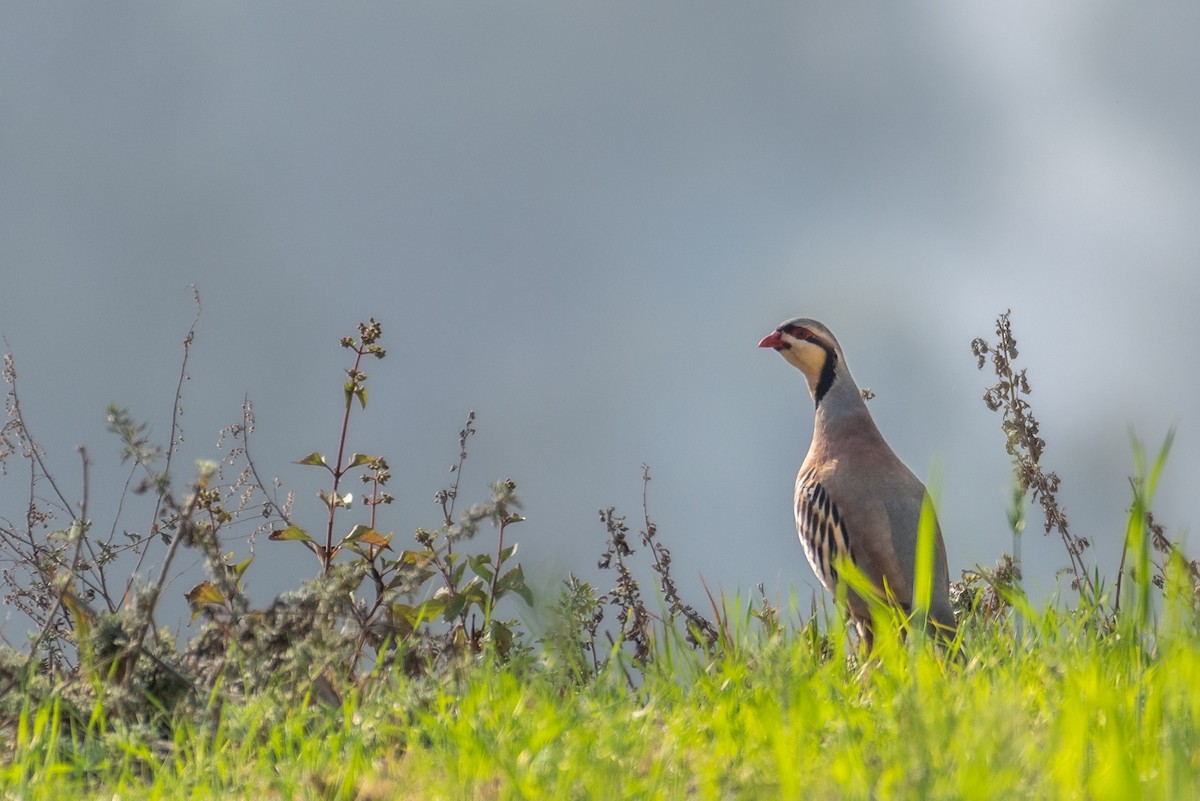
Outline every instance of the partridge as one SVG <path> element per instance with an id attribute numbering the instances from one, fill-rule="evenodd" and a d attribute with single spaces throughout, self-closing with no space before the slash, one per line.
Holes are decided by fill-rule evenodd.
<path id="1" fill-rule="evenodd" d="M 810 564 L 825 589 L 836 594 L 838 580 L 837 557 L 847 557 L 875 587 L 881 597 L 898 603 L 907 613 L 912 609 L 918 525 L 927 491 L 924 485 L 898 458 L 879 432 L 849 371 L 840 345 L 826 326 L 812 319 L 796 318 L 786 322 L 760 341 L 759 347 L 772 348 L 804 373 L 816 409 L 811 446 L 796 478 L 795 511 L 798 534 Z M 935 523 L 933 579 L 929 615 L 931 628 L 944 637 L 953 633 L 956 624 L 948 594 L 949 580 L 945 548 L 940 529 Z M 870 607 L 858 594 L 847 592 L 849 612 L 868 649 L 873 642 Z"/>

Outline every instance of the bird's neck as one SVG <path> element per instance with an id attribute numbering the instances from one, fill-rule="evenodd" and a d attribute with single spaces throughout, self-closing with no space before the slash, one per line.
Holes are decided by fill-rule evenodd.
<path id="1" fill-rule="evenodd" d="M 870 420 L 870 414 L 858 388 L 848 373 L 840 372 L 824 393 L 818 397 L 814 391 L 814 399 L 816 403 L 814 427 L 817 432 L 824 432 L 838 423 L 848 418 L 861 415 Z"/>

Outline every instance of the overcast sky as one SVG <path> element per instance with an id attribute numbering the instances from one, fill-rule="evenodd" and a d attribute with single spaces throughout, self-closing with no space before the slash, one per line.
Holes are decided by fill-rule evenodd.
<path id="1" fill-rule="evenodd" d="M 479 416 L 462 495 L 481 501 L 491 480 L 515 479 L 529 520 L 513 531 L 528 569 L 550 583 L 571 569 L 593 579 L 604 535 L 595 510 L 609 505 L 640 519 L 642 463 L 651 465 L 650 506 L 685 593 L 698 603 L 699 577 L 731 593 L 760 583 L 782 601 L 820 589 L 794 536 L 791 487 L 811 437 L 812 409 L 801 374 L 755 343 L 787 317 L 815 316 L 835 330 L 884 434 L 918 476 L 942 475 L 940 508 L 952 572 L 993 561 L 1009 546 L 1004 513 L 1010 463 L 968 344 L 1010 306 L 1035 405 L 1073 530 L 1097 544 L 1088 561 L 1113 574 L 1129 495 L 1129 428 L 1155 448 L 1172 425 L 1179 433 L 1155 508 L 1175 536 L 1199 519 L 1200 421 L 1195 352 L 1200 294 L 1200 7 L 1193 4 L 927 2 L 901 6 L 846 3 L 105 3 L 13 4 L 0 34 L 0 331 L 16 359 L 26 416 L 67 490 L 82 493 L 74 445 L 88 444 L 93 462 L 91 517 L 108 530 L 126 472 L 103 418 L 108 402 L 130 407 L 165 442 L 195 283 L 204 303 L 185 387 L 181 466 L 214 455 L 218 428 L 239 419 L 244 395 L 256 404 L 258 468 L 297 490 L 300 521 L 317 528 L 319 474 L 290 460 L 335 448 L 345 355 L 337 341 L 370 315 L 383 322 L 388 359 L 370 366 L 371 405 L 354 423 L 351 447 L 390 458 L 397 498 L 382 524 L 402 539 L 440 519 L 432 499 L 457 455 L 457 433 L 469 409 Z M 249 585 L 265 599 L 312 572 L 311 556 L 296 544 L 258 541 Z M 1045 588 L 1067 559 L 1033 520 L 1025 547 L 1028 569 Z M 13 469 L 0 482 L 0 515 L 20 520 L 29 487 Z M 117 528 L 146 531 L 149 512 L 132 503 Z M 226 546 L 247 553 L 244 528 Z"/>

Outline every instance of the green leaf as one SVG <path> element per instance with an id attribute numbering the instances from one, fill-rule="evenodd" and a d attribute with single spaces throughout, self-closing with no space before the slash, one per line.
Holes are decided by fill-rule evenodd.
<path id="1" fill-rule="evenodd" d="M 488 639 L 492 642 L 498 653 L 502 656 L 506 656 L 511 650 L 514 640 L 514 636 L 510 624 L 506 622 L 493 620 L 489 627 Z"/>
<path id="2" fill-rule="evenodd" d="M 211 581 L 204 581 L 194 587 L 185 594 L 185 598 L 192 609 L 191 623 L 195 620 L 204 606 L 224 604 L 226 599 L 222 592 Z"/>
<path id="3" fill-rule="evenodd" d="M 414 632 L 418 626 L 429 623 L 436 619 L 443 614 L 446 608 L 446 603 L 444 597 L 432 597 L 415 606 L 401 603 L 392 604 L 390 608 L 393 624 L 402 634 L 406 636 Z"/>
<path id="4" fill-rule="evenodd" d="M 298 526 L 292 525 L 285 529 L 280 529 L 272 531 L 268 538 L 270 540 L 295 540 L 307 542 L 313 542 L 312 538 L 302 529 Z"/>
<path id="5" fill-rule="evenodd" d="M 417 605 L 412 605 L 400 603 L 394 603 L 389 608 L 392 626 L 403 636 L 408 636 L 414 633 L 418 626 L 429 623 L 441 616 L 445 609 L 445 601 L 441 598 L 431 598 Z"/>
<path id="6" fill-rule="evenodd" d="M 360 403 L 361 408 L 365 409 L 367 402 L 367 391 L 365 386 L 359 386 L 354 393 Z"/>
<path id="7" fill-rule="evenodd" d="M 442 613 L 446 606 L 444 598 L 438 597 L 431 597 L 420 604 L 418 608 L 422 614 L 422 620 L 429 620 Z"/>
<path id="8" fill-rule="evenodd" d="M 375 459 L 377 458 L 370 455 L 359 453 L 355 453 L 351 457 L 346 469 L 364 465 L 376 460 Z"/>
<path id="9" fill-rule="evenodd" d="M 392 533 L 385 537 L 372 527 L 360 524 L 355 526 L 347 536 L 343 539 L 342 543 L 364 543 L 373 546 L 383 548 L 388 548 Z"/>
<path id="10" fill-rule="evenodd" d="M 510 559 L 517 551 L 519 544 L 515 543 L 500 551 L 500 562 L 503 563 Z"/>
<path id="11" fill-rule="evenodd" d="M 314 451 L 307 456 L 295 462 L 295 464 L 321 466 L 328 468 L 325 458 L 318 452 Z"/>
<path id="12" fill-rule="evenodd" d="M 462 593 L 454 594 L 448 594 L 441 596 L 444 602 L 443 619 L 447 621 L 451 621 L 460 616 L 464 611 L 469 603 L 469 599 L 467 595 Z"/>
<path id="13" fill-rule="evenodd" d="M 204 581 L 194 587 L 184 595 L 189 604 L 195 607 L 210 604 L 221 604 L 225 602 L 225 598 L 222 592 L 210 581 Z"/>
<path id="14" fill-rule="evenodd" d="M 533 593 L 526 585 L 521 564 L 517 566 L 503 574 L 499 579 L 496 586 L 497 598 L 512 591 L 520 596 L 529 606 L 533 606 Z"/>
<path id="15" fill-rule="evenodd" d="M 424 567 L 433 561 L 434 555 L 432 551 L 420 551 L 406 550 L 401 553 L 397 559 L 397 563 L 401 563 Z"/>
<path id="16" fill-rule="evenodd" d="M 487 591 L 482 583 L 477 580 L 473 579 L 464 590 L 463 594 L 467 597 L 469 602 L 481 608 L 485 607 L 488 599 Z"/>
<path id="17" fill-rule="evenodd" d="M 435 571 L 427 567 L 434 560 L 434 554 L 430 551 L 419 551 L 405 550 L 398 556 L 393 564 L 397 566 L 397 576 L 391 580 L 387 586 L 389 590 L 408 584 L 412 586 L 420 586 L 432 576 L 435 575 Z"/>
<path id="18" fill-rule="evenodd" d="M 486 606 L 487 595 L 483 585 L 478 579 L 473 579 L 460 591 L 455 593 L 448 590 L 442 591 L 435 597 L 443 599 L 445 603 L 443 618 L 447 621 L 451 621 L 462 616 L 473 605 L 482 609 Z"/>
<path id="19" fill-rule="evenodd" d="M 414 607 L 410 605 L 401 603 L 394 603 L 389 608 L 391 626 L 404 638 L 413 633 L 415 629 L 414 620 L 416 616 L 416 611 Z"/>
<path id="20" fill-rule="evenodd" d="M 252 556 L 239 563 L 232 566 L 236 576 L 240 579 L 246 571 L 255 557 Z"/>
<path id="21" fill-rule="evenodd" d="M 474 573 L 486 582 L 491 582 L 494 572 L 491 568 L 491 560 L 490 555 L 484 554 L 476 554 L 478 555 L 468 556 L 468 561 Z"/>

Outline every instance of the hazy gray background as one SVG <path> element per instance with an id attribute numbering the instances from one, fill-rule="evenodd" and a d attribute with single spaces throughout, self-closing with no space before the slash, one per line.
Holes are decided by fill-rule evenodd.
<path id="1" fill-rule="evenodd" d="M 65 487 L 80 492 L 75 443 L 92 448 L 92 517 L 107 530 L 124 473 L 103 416 L 107 402 L 130 406 L 165 441 L 194 282 L 204 302 L 186 388 L 181 479 L 195 458 L 213 456 L 218 427 L 238 419 L 244 394 L 256 403 L 258 467 L 301 491 L 300 519 L 317 528 L 319 472 L 288 463 L 313 450 L 334 451 L 346 354 L 336 342 L 370 314 L 383 321 L 389 359 L 371 366 L 371 407 L 356 422 L 350 447 L 390 457 L 397 497 L 382 525 L 402 538 L 439 520 L 432 494 L 447 481 L 466 411 L 479 413 L 463 500 L 483 499 L 488 482 L 509 476 L 518 482 L 528 520 L 515 530 L 526 566 L 547 582 L 571 569 L 592 577 L 604 537 L 595 510 L 611 504 L 639 519 L 642 463 L 651 465 L 650 506 L 686 594 L 698 601 L 700 574 L 714 587 L 808 598 L 816 583 L 796 541 L 790 512 L 793 476 L 808 446 L 812 409 L 800 374 L 755 343 L 784 318 L 819 317 L 837 332 L 883 432 L 919 476 L 943 472 L 941 510 L 952 570 L 991 562 L 1009 545 L 1004 516 L 1009 469 L 997 418 L 978 399 L 990 376 L 977 372 L 968 344 L 1010 306 L 1048 450 L 1074 530 L 1098 544 L 1087 559 L 1112 574 L 1129 494 L 1129 426 L 1155 447 L 1172 424 L 1179 434 L 1156 508 L 1175 535 L 1199 517 L 1193 492 L 1200 461 L 1195 347 L 1200 279 L 1200 10 L 1192 3 L 921 3 L 900 7 L 804 3 L 214 3 L 10 4 L 0 37 L 0 330 L 17 359 L 26 414 Z M 259 541 L 249 582 L 261 597 L 291 586 L 315 567 L 299 545 Z M 1047 588 L 1065 556 L 1034 522 L 1025 546 L 1029 568 Z M 0 483 L 0 514 L 21 516 L 27 477 L 13 472 Z M 120 525 L 144 532 L 148 516 L 137 503 Z"/>

